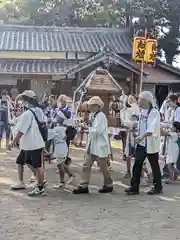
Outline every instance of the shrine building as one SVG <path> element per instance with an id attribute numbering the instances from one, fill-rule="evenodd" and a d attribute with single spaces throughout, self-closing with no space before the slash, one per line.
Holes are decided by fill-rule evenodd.
<path id="1" fill-rule="evenodd" d="M 95 69 L 99 67 L 106 68 L 126 93 L 134 93 L 138 94 L 140 83 L 140 66 L 132 61 L 132 39 L 128 29 L 118 28 L 99 28 L 91 27 L 87 28 L 77 27 L 53 27 L 40 26 L 0 25 L 0 90 L 5 89 L 9 90 L 16 86 L 19 92 L 21 92 L 26 89 L 32 89 L 39 95 L 46 92 L 51 93 L 72 95 L 72 93 L 82 81 L 86 77 Z M 177 69 L 167 64 L 157 61 L 156 66 L 154 67 L 145 66 L 143 76 L 143 89 L 149 90 L 158 95 L 162 96 L 166 95 L 169 90 L 176 91 L 180 91 L 180 70 Z"/>

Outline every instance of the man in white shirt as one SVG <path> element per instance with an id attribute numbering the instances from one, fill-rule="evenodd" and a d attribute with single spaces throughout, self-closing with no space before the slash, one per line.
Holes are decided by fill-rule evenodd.
<path id="1" fill-rule="evenodd" d="M 154 98 L 151 92 L 145 91 L 140 93 L 139 98 L 139 105 L 141 109 L 139 120 L 139 135 L 137 139 L 136 138 L 137 145 L 135 158 L 135 162 L 133 168 L 133 176 L 131 180 L 131 186 L 124 191 L 129 195 L 139 194 L 139 188 L 141 173 L 144 161 L 147 157 L 150 163 L 152 169 L 154 186 L 148 193 L 149 195 L 160 194 L 162 191 L 162 185 L 160 167 L 158 162 L 159 158 L 160 144 L 160 114 L 158 110 L 154 107 L 155 105 Z"/>
<path id="2" fill-rule="evenodd" d="M 21 190 L 23 186 L 23 165 L 25 164 L 29 165 L 31 169 L 35 174 L 37 179 L 38 185 L 33 191 L 28 194 L 31 196 L 35 196 L 44 195 L 44 171 L 42 165 L 42 152 L 45 145 L 42 135 L 40 131 L 38 123 L 35 117 L 36 116 L 39 122 L 43 124 L 46 120 L 43 112 L 40 108 L 36 107 L 37 105 L 36 99 L 36 95 L 33 91 L 27 90 L 22 93 L 21 98 L 22 96 L 24 106 L 27 110 L 21 115 L 20 119 L 17 124 L 16 129 L 17 127 L 17 133 L 10 146 L 15 146 L 19 143 L 20 150 L 21 150 L 20 154 L 17 159 L 17 162 L 20 176 L 21 186 Z M 12 186 L 12 189 L 15 189 L 15 187 Z M 36 115 L 34 117 L 33 111 Z"/>
<path id="3" fill-rule="evenodd" d="M 91 123 L 91 127 L 89 128 L 89 132 L 86 149 L 86 154 L 85 161 L 83 165 L 82 181 L 78 187 L 78 188 L 74 189 L 73 192 L 75 194 L 85 194 L 89 193 L 89 189 L 88 187 L 90 179 L 90 174 L 92 166 L 95 160 L 96 161 L 97 161 L 99 165 L 104 178 L 104 183 L 103 187 L 98 191 L 101 193 L 105 193 L 112 192 L 113 190 L 113 182 L 111 178 L 110 172 L 108 168 L 108 158 L 111 153 L 109 140 L 108 133 L 108 124 L 107 119 L 105 115 L 102 111 L 104 104 L 101 99 L 97 96 L 95 96 L 90 99 L 88 103 L 90 110 L 92 113 Z"/>

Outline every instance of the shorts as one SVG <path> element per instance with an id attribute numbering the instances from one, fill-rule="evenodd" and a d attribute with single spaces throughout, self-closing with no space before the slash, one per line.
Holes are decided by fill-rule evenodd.
<path id="1" fill-rule="evenodd" d="M 35 150 L 21 150 L 19 156 L 17 158 L 16 163 L 20 165 L 24 165 L 26 164 L 32 166 L 34 168 L 40 168 L 42 165 L 42 153 L 43 149 L 39 149 Z"/>

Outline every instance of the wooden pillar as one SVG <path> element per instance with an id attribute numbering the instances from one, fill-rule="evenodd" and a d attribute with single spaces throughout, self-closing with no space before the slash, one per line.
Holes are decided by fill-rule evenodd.
<path id="1" fill-rule="evenodd" d="M 79 86 L 81 82 L 81 74 L 82 73 L 78 72 L 75 74 L 75 78 L 76 80 L 77 86 Z"/>
<path id="2" fill-rule="evenodd" d="M 140 89 L 140 76 L 139 75 L 135 75 L 134 78 L 134 86 L 135 94 L 138 96 L 140 92 L 139 93 Z"/>
<path id="3" fill-rule="evenodd" d="M 104 95 L 100 96 L 102 101 L 104 102 L 104 113 L 107 115 L 109 115 L 109 98 L 107 93 L 106 95 Z"/>
<path id="4" fill-rule="evenodd" d="M 134 74 L 133 71 L 131 75 L 130 88 L 130 93 L 133 94 L 134 92 Z"/>

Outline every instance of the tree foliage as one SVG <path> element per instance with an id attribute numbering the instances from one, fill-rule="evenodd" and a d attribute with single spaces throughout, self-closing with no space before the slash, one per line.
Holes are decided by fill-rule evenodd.
<path id="1" fill-rule="evenodd" d="M 148 28 L 154 28 L 158 29 L 159 37 L 159 46 L 160 50 L 164 50 L 165 55 L 168 63 L 172 64 L 173 61 L 179 53 L 180 25 L 180 0 L 0 0 L 0 19 L 4 21 L 4 23 L 30 25 L 56 25 L 61 26 L 65 25 L 72 26 L 93 26 L 114 27 L 112 26 L 120 27 L 128 25 L 131 26 L 131 21 L 133 20 L 133 26 L 136 30 Z M 136 20 L 134 24 L 134 19 Z"/>
<path id="2" fill-rule="evenodd" d="M 179 0 L 134 0 L 134 6 L 136 10 L 140 9 L 142 13 L 139 13 L 139 18 L 137 22 L 137 26 L 151 28 L 155 28 L 158 30 L 159 38 L 159 49 L 164 51 L 167 63 L 172 64 L 172 63 L 176 58 L 176 56 L 180 53 L 179 49 L 180 39 L 180 4 Z"/>

